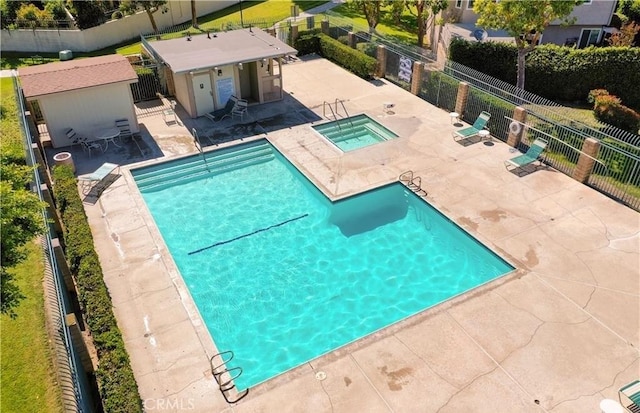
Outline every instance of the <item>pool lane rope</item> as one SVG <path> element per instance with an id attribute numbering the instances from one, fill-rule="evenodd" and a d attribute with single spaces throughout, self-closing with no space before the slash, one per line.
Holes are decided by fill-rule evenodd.
<path id="1" fill-rule="evenodd" d="M 250 233 L 244 234 L 228 240 L 217 242 L 213 244 L 193 251 L 188 253 L 188 255 L 191 255 L 202 252 L 206 250 L 238 240 L 247 237 L 257 234 L 257 233 L 266 231 L 289 223 L 306 217 L 310 214 L 305 214 L 300 216 L 286 220 L 277 224 L 272 225 L 267 227 L 256 230 Z"/>

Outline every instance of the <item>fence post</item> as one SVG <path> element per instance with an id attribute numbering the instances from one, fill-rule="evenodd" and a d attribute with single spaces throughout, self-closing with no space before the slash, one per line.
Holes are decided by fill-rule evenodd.
<path id="1" fill-rule="evenodd" d="M 376 74 L 375 74 L 377 78 L 384 78 L 386 71 L 386 47 L 383 45 L 378 45 L 377 48 L 377 55 L 376 53 L 378 64 Z"/>
<path id="2" fill-rule="evenodd" d="M 52 242 L 53 252 L 64 282 L 66 287 L 67 291 L 71 292 L 75 292 L 75 284 L 73 280 L 71 272 L 67 264 L 63 249 L 58 238 L 52 238 Z"/>
<path id="3" fill-rule="evenodd" d="M 518 124 L 520 127 L 517 133 L 514 133 L 509 127 L 509 132 L 507 140 L 507 144 L 515 148 L 521 143 L 522 137 L 524 133 L 524 129 L 523 125 L 526 123 L 527 113 L 525 109 L 521 107 L 515 107 L 512 118 L 521 123 Z"/>
<path id="4" fill-rule="evenodd" d="M 463 116 L 466 105 L 468 98 L 469 88 L 469 84 L 466 82 L 460 82 L 459 85 L 456 99 L 455 110 L 460 116 Z"/>
<path id="5" fill-rule="evenodd" d="M 582 183 L 586 183 L 591 173 L 598 153 L 600 146 L 600 141 L 590 137 L 584 141 L 580 155 L 575 169 L 572 178 Z"/>
<path id="6" fill-rule="evenodd" d="M 84 371 L 90 373 L 94 371 L 93 364 L 84 340 L 75 315 L 74 313 L 65 314 L 65 323 L 69 328 L 72 344 L 80 358 Z"/>
<path id="7" fill-rule="evenodd" d="M 327 20 L 323 20 L 321 23 L 321 30 L 323 34 L 328 35 L 329 35 L 329 21 Z"/>
<path id="8" fill-rule="evenodd" d="M 417 61 L 413 63 L 411 83 L 411 93 L 417 96 L 420 92 L 422 81 L 424 70 L 424 63 Z"/>
<path id="9" fill-rule="evenodd" d="M 296 25 L 292 25 L 291 28 L 291 45 L 292 47 L 295 43 L 299 35 L 298 32 L 299 34 L 298 26 Z"/>
<path id="10" fill-rule="evenodd" d="M 349 31 L 347 35 L 348 37 L 348 44 L 351 48 L 356 49 L 357 39 L 355 35 L 352 31 Z"/>

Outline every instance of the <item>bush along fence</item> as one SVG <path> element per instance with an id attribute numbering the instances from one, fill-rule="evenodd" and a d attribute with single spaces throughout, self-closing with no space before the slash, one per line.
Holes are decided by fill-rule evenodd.
<path id="1" fill-rule="evenodd" d="M 64 238 L 69 268 L 76 281 L 80 304 L 91 332 L 98 356 L 97 380 L 103 407 L 105 412 L 116 412 L 129 413 L 142 412 L 142 405 L 135 380 L 121 334 L 112 311 L 112 302 L 103 279 L 102 270 L 94 248 L 93 239 L 81 199 L 78 194 L 77 183 L 72 167 L 67 165 L 55 166 L 53 173 L 55 202 L 64 224 Z"/>
<path id="2" fill-rule="evenodd" d="M 574 120 L 566 114 L 566 108 L 531 93 L 520 90 L 514 90 L 512 86 L 454 62 L 449 62 L 443 71 L 428 58 L 423 59 L 417 54 L 404 55 L 398 49 L 379 44 L 374 46 L 360 35 L 343 28 L 329 28 L 329 21 L 321 21 L 321 28 L 299 33 L 296 26 L 291 26 L 291 38 L 300 54 L 317 53 L 322 54 L 323 37 L 337 37 L 326 50 L 326 55 L 349 56 L 353 59 L 371 55 L 374 49 L 377 62 L 373 75 L 377 77 L 383 77 L 427 101 L 450 112 L 456 112 L 467 122 L 472 123 L 483 110 L 493 114 L 487 126 L 493 136 L 520 150 L 525 150 L 535 138 L 543 138 L 549 142 L 544 158 L 545 162 L 564 173 L 640 211 L 640 136 L 623 131 L 619 138 L 607 134 L 609 129 L 616 129 L 608 125 L 596 128 Z M 343 64 L 341 58 L 333 58 L 339 64 Z M 352 48 L 353 52 L 348 53 L 343 47 Z M 357 73 L 350 64 L 349 69 Z M 367 71 L 374 66 L 367 66 Z"/>

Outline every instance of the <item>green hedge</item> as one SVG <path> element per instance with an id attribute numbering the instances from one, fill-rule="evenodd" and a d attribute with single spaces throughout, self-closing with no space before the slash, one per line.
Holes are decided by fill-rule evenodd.
<path id="1" fill-rule="evenodd" d="M 640 108 L 640 57 L 640 48 L 615 47 L 576 49 L 548 44 L 538 47 L 527 56 L 525 79 L 525 89 L 552 100 L 569 101 L 586 101 L 589 90 L 602 88 L 621 98 L 625 105 L 636 109 Z M 455 38 L 450 45 L 450 59 L 515 85 L 516 73 L 517 50 L 515 45 L 487 42 L 483 43 L 471 42 Z"/>
<path id="2" fill-rule="evenodd" d="M 102 270 L 93 243 L 93 239 L 82 202 L 79 196 L 76 179 L 70 166 L 62 165 L 54 167 L 53 175 L 55 183 L 54 190 L 55 199 L 65 227 L 64 236 L 66 251 L 71 271 L 76 279 L 80 303 L 82 307 L 95 344 L 99 361 L 97 372 L 97 378 L 102 402 L 105 412 L 142 412 L 142 406 L 136 383 L 122 337 L 113 314 L 111 299 L 103 279 Z"/>
<path id="3" fill-rule="evenodd" d="M 311 31 L 307 32 L 302 32 L 296 41 L 294 47 L 298 50 L 300 55 L 316 53 L 336 63 L 360 77 L 366 79 L 371 79 L 373 76 L 377 67 L 377 60 L 356 49 L 354 49 L 328 36 L 316 31 Z"/>

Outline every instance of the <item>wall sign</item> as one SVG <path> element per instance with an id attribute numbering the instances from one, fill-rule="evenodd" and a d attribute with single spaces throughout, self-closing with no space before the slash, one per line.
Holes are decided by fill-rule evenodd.
<path id="1" fill-rule="evenodd" d="M 411 59 L 404 57 L 400 57 L 399 64 L 398 78 L 403 81 L 407 82 L 411 82 L 412 70 L 412 63 Z"/>
<path id="2" fill-rule="evenodd" d="M 227 101 L 229 100 L 230 96 L 235 94 L 235 87 L 233 77 L 229 77 L 216 80 L 216 88 L 218 100 L 219 104 L 223 106 L 226 105 Z"/>

